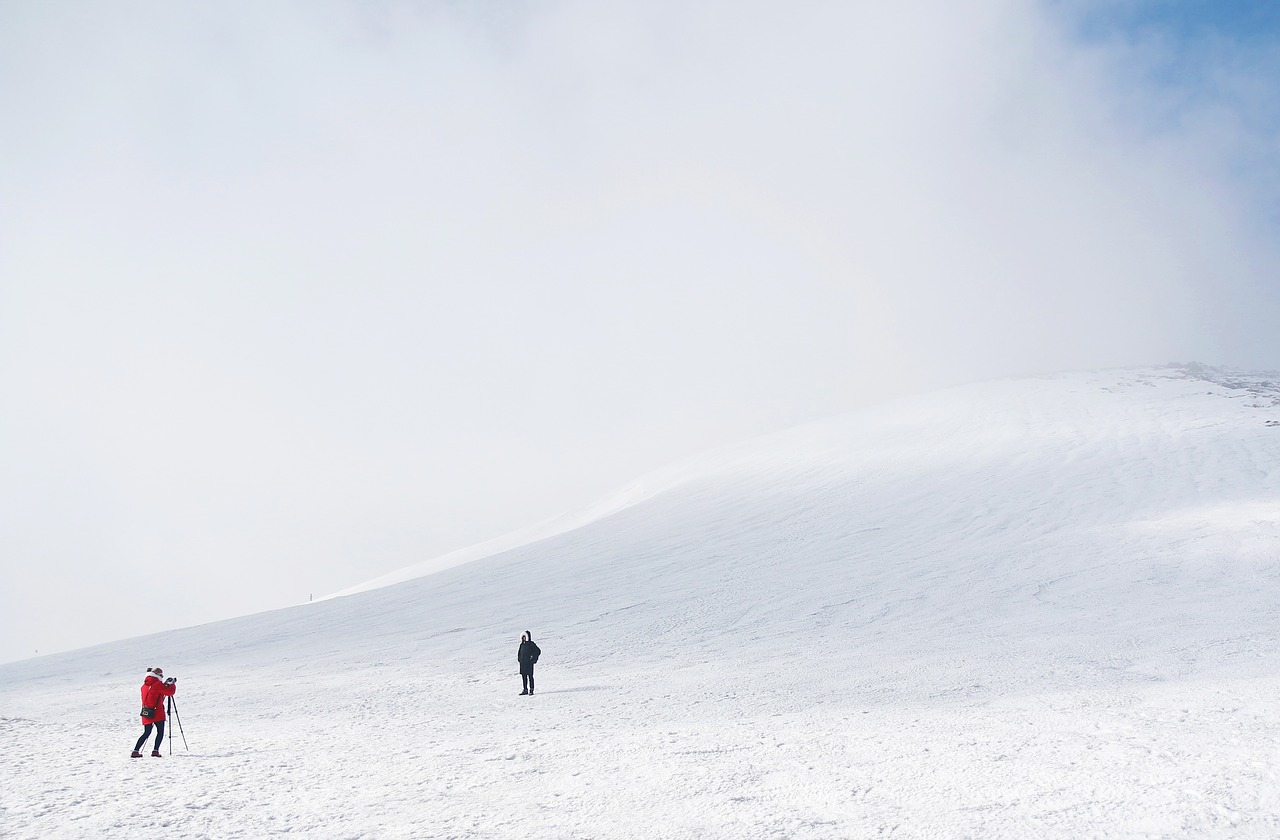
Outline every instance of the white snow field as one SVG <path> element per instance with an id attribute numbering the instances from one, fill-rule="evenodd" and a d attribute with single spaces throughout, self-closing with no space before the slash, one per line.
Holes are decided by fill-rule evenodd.
<path id="1" fill-rule="evenodd" d="M 1191 366 L 996 381 L 920 396 L 718 451 L 650 478 L 586 514 L 494 544 L 505 550 L 394 585 L 284 610 L 0 666 L 0 835 L 8 837 L 411 838 L 1280 838 L 1280 386 L 1263 377 Z M 179 738 L 170 757 L 131 759 L 143 669 L 154 664 L 174 675 L 189 752 Z M 534 697 L 520 697 L 514 652 L 526 628 L 543 648 Z"/>

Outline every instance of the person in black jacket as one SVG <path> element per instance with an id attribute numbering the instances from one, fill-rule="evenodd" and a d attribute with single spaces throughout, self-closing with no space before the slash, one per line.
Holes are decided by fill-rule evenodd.
<path id="1" fill-rule="evenodd" d="M 522 679 L 523 689 L 520 695 L 532 695 L 534 691 L 534 666 L 540 655 L 540 648 L 532 641 L 531 632 L 527 631 L 522 636 L 521 642 L 518 651 L 518 658 L 519 668 Z"/>

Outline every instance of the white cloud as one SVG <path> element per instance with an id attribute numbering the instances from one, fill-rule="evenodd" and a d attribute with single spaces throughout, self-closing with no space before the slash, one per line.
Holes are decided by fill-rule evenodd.
<path id="1" fill-rule="evenodd" d="M 1274 358 L 1271 227 L 1250 221 L 1256 202 L 1232 163 L 1263 147 L 1231 109 L 1183 103 L 1179 122 L 1166 119 L 1176 96 L 1142 82 L 1127 45 L 1078 46 L 1035 4 L 1002 0 L 964 5 L 924 0 L 907 3 L 532 3 L 483 13 L 446 4 L 247 4 L 208 8 L 107 4 L 5 8 L 0 33 L 0 105 L 11 128 L 0 134 L 0 381 L 6 394 L 0 491 L 9 513 L 0 537 L 6 567 L 9 656 L 296 601 L 575 506 L 647 469 L 714 443 L 939 383 L 1025 370 L 1159 362 L 1181 357 L 1261 366 Z"/>

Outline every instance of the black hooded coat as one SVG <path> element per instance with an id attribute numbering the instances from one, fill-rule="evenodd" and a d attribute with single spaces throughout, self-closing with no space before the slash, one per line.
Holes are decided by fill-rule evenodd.
<path id="1" fill-rule="evenodd" d="M 518 660 L 521 674 L 532 674 L 534 665 L 537 661 L 540 655 L 540 648 L 527 636 L 521 641 L 518 652 Z"/>

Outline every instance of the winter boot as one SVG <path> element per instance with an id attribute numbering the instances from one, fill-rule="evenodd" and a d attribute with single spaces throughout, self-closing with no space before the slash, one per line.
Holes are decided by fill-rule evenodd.
<path id="1" fill-rule="evenodd" d="M 136 750 L 132 752 L 131 757 L 134 758 L 143 757 L 143 755 L 140 751 Z"/>
<path id="2" fill-rule="evenodd" d="M 162 756 L 161 752 L 157 749 L 153 749 L 152 753 L 151 754 L 152 757 L 162 757 Z"/>
<path id="3" fill-rule="evenodd" d="M 524 696 L 530 694 L 528 693 L 531 693 L 526 690 L 522 690 L 524 691 L 520 692 L 520 696 Z"/>

